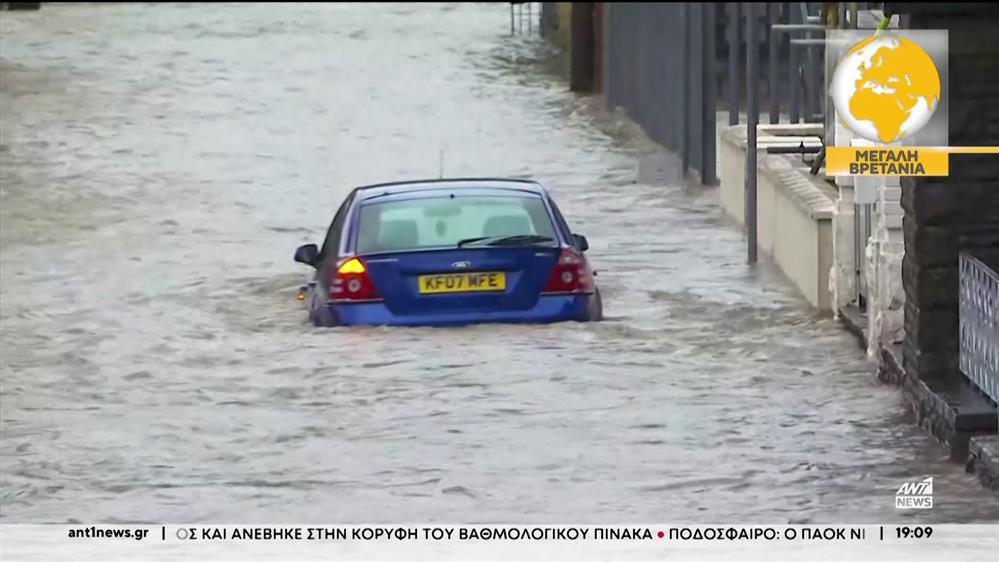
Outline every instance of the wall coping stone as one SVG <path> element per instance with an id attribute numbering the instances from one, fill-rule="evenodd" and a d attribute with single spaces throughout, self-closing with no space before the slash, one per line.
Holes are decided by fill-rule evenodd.
<path id="1" fill-rule="evenodd" d="M 814 220 L 831 221 L 835 207 L 834 190 L 820 176 L 812 176 L 795 155 L 760 153 L 758 173 L 766 174 L 776 185 L 783 186 L 794 202 Z M 795 146 L 804 141 L 806 146 L 822 146 L 822 141 L 814 136 L 760 136 L 758 140 L 758 147 L 777 145 L 788 145 Z M 745 150 L 747 133 L 745 125 L 729 126 L 721 135 L 722 140 L 732 146 Z"/>

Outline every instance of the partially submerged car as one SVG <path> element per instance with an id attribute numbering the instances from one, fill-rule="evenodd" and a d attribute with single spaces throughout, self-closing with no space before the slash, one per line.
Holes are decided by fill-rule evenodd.
<path id="1" fill-rule="evenodd" d="M 594 273 L 585 255 L 589 244 L 584 236 L 573 233 L 547 190 L 537 182 L 514 179 L 444 179 L 388 183 L 358 187 L 351 192 L 334 216 L 321 249 L 314 244 L 300 246 L 293 259 L 316 269 L 314 279 L 299 292 L 313 323 L 318 326 L 359 325 L 448 325 L 493 322 L 529 322 L 590 321 L 602 319 L 602 304 Z"/>

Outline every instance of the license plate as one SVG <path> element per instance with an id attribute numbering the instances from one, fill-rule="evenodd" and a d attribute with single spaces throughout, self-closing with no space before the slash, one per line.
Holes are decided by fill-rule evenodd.
<path id="1" fill-rule="evenodd" d="M 423 275 L 418 277 L 419 291 L 422 294 L 476 292 L 503 291 L 506 287 L 505 272 L 479 272 L 475 273 L 447 274 Z"/>

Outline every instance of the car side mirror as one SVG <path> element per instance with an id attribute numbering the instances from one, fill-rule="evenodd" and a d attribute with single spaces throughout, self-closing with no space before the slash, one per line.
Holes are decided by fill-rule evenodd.
<path id="1" fill-rule="evenodd" d="M 297 248 L 294 257 L 294 261 L 315 267 L 318 267 L 318 248 L 316 244 L 307 244 Z"/>
<path id="2" fill-rule="evenodd" d="M 587 251 L 589 248 L 588 242 L 585 236 L 578 234 L 572 234 L 576 247 L 581 251 Z"/>

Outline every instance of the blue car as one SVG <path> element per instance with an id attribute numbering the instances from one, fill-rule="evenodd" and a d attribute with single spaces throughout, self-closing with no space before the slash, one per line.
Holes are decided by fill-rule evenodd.
<path id="1" fill-rule="evenodd" d="M 450 325 L 495 322 L 529 322 L 590 321 L 602 319 L 602 304 L 594 273 L 584 255 L 589 246 L 585 236 L 573 233 L 545 188 L 536 182 L 512 179 L 448 179 L 399 182 L 365 186 L 354 189 L 336 212 L 321 249 L 312 243 L 297 248 L 294 260 L 316 269 L 314 279 L 298 293 L 316 326 L 365 325 Z"/>

